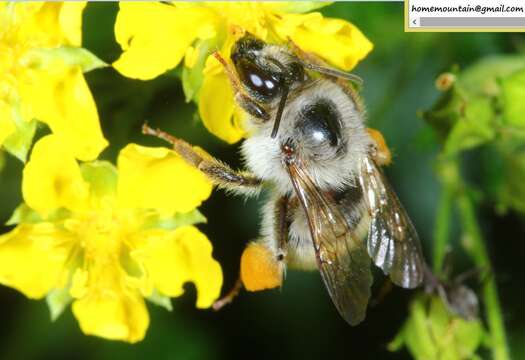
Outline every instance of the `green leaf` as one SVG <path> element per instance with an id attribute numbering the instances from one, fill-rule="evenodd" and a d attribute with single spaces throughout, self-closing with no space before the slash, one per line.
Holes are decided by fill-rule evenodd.
<path id="1" fill-rule="evenodd" d="M 28 55 L 32 66 L 38 69 L 48 69 L 56 64 L 56 59 L 62 60 L 66 65 L 75 66 L 80 66 L 83 72 L 88 72 L 95 69 L 108 66 L 107 64 L 89 51 L 83 48 L 64 46 L 55 48 L 33 49 Z"/>
<path id="2" fill-rule="evenodd" d="M 162 217 L 156 212 L 152 212 L 147 218 L 144 225 L 145 229 L 155 228 L 159 228 L 169 230 L 173 230 L 177 228 L 182 226 L 193 225 L 199 223 L 205 223 L 207 220 L 205 216 L 196 209 L 190 212 L 182 214 L 176 214 L 172 216 L 168 217 Z"/>
<path id="3" fill-rule="evenodd" d="M 101 198 L 108 196 L 115 196 L 117 189 L 118 174 L 114 165 L 106 161 L 92 161 L 94 162 L 83 163 L 81 166 L 82 177 L 90 184 L 90 190 L 96 197 Z"/>
<path id="4" fill-rule="evenodd" d="M 73 299 L 69 293 L 69 289 L 65 288 L 61 289 L 54 289 L 47 295 L 46 300 L 48 307 L 50 311 L 51 320 L 54 321 L 61 315 L 67 306 L 71 303 Z"/>
<path id="5" fill-rule="evenodd" d="M 503 118 L 506 124 L 518 127 L 525 128 L 525 69 L 513 74 L 502 81 L 502 92 L 503 114 Z"/>
<path id="6" fill-rule="evenodd" d="M 163 295 L 160 293 L 155 289 L 154 289 L 151 295 L 147 297 L 147 300 L 154 304 L 158 306 L 160 306 L 171 312 L 173 308 L 172 309 L 171 299 L 167 296 Z"/>
<path id="7" fill-rule="evenodd" d="M 481 97 L 468 102 L 464 110 L 464 116 L 461 117 L 452 128 L 445 142 L 444 150 L 447 155 L 453 155 L 463 150 L 471 149 L 486 143 L 494 139 L 495 135 L 494 119 L 495 115 L 489 99 Z"/>

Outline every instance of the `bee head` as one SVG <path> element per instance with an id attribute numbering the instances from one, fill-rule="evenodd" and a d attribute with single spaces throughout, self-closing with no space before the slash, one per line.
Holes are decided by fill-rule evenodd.
<path id="1" fill-rule="evenodd" d="M 257 101 L 264 104 L 272 104 L 277 102 L 277 110 L 272 137 L 276 136 L 288 93 L 294 82 L 303 80 L 305 77 L 305 72 L 303 67 L 299 62 L 291 61 L 284 62 L 278 58 L 277 54 L 270 51 L 265 51 L 271 46 L 256 38 L 250 34 L 246 34 L 235 43 L 232 49 L 231 58 L 237 73 L 242 84 L 249 94 Z M 285 55 L 288 60 L 292 57 Z"/>
<path id="2" fill-rule="evenodd" d="M 270 102 L 281 92 L 285 79 L 280 64 L 271 61 L 263 56 L 263 50 L 266 44 L 249 34 L 247 34 L 240 39 L 234 44 L 231 55 L 231 58 L 241 82 L 251 96 L 261 102 Z"/>

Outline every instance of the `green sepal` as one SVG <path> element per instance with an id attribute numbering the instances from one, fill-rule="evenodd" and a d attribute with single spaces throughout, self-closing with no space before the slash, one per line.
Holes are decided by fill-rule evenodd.
<path id="1" fill-rule="evenodd" d="M 503 117 L 505 124 L 521 128 L 525 128 L 525 69 L 515 73 L 512 75 L 502 80 L 501 84 L 502 88 L 502 95 Z"/>
<path id="2" fill-rule="evenodd" d="M 490 99 L 484 98 L 478 98 L 469 101 L 464 110 L 464 116 L 461 117 L 452 128 L 445 142 L 444 149 L 445 154 L 449 155 L 453 155 L 463 150 L 471 149 L 486 143 L 494 139 L 495 135 L 494 112 Z"/>
<path id="3" fill-rule="evenodd" d="M 61 289 L 54 289 L 47 295 L 46 300 L 50 313 L 51 321 L 57 320 L 58 318 L 72 301 L 73 299 L 70 294 L 68 288 Z"/>
<path id="4" fill-rule="evenodd" d="M 505 78 L 518 71 L 525 68 L 525 55 L 494 55 L 483 58 L 463 71 L 462 71 L 458 78 L 458 85 L 464 90 L 467 100 L 474 97 L 481 96 L 498 96 L 501 92 L 500 80 Z"/>
<path id="5" fill-rule="evenodd" d="M 203 82 L 203 72 L 208 57 L 217 47 L 218 41 L 216 37 L 211 39 L 201 40 L 195 44 L 195 48 L 198 52 L 198 57 L 193 67 L 189 68 L 185 66 L 182 66 L 182 84 L 186 102 L 194 101 L 197 102 L 199 97 L 200 90 Z"/>
<path id="6" fill-rule="evenodd" d="M 475 353 L 484 343 L 486 336 L 485 330 L 479 320 L 467 321 L 450 313 L 439 297 L 418 296 L 410 305 L 410 315 L 400 331 L 388 346 L 389 351 L 397 351 L 406 346 L 414 359 L 438 360 L 445 359 L 449 360 L 472 359 L 478 357 Z"/>
<path id="7" fill-rule="evenodd" d="M 71 212 L 64 208 L 57 209 L 51 212 L 45 219 L 37 212 L 24 203 L 23 203 L 16 208 L 11 216 L 4 225 L 10 226 L 20 224 L 32 224 L 41 222 L 45 221 L 54 222 L 70 217 Z"/>
<path id="8" fill-rule="evenodd" d="M 114 165 L 106 161 L 94 161 L 90 162 L 84 163 L 80 166 L 82 178 L 90 184 L 90 191 L 95 197 L 100 198 L 107 196 L 113 196 L 117 193 L 118 172 Z"/>
<path id="9" fill-rule="evenodd" d="M 463 96 L 461 90 L 458 86 L 452 86 L 448 91 L 444 92 L 430 110 L 422 112 L 421 114 L 423 118 L 435 131 L 440 141 L 445 141 L 450 131 L 458 121 L 462 115 L 462 111 L 464 102 Z"/>
<path id="10" fill-rule="evenodd" d="M 155 289 L 154 289 L 151 295 L 148 296 L 147 299 L 150 302 L 158 306 L 162 307 L 171 312 L 173 310 L 171 302 L 171 299 L 167 296 L 163 295 Z"/>
<path id="11" fill-rule="evenodd" d="M 3 146 L 7 152 L 16 157 L 21 161 L 25 163 L 27 159 L 27 155 L 31 147 L 36 130 L 37 124 L 36 120 L 27 121 L 21 118 L 17 106 L 11 110 L 15 112 L 14 121 L 16 129 L 15 132 L 8 136 L 4 141 Z"/>
<path id="12" fill-rule="evenodd" d="M 65 64 L 71 66 L 80 66 L 80 67 L 84 73 L 99 68 L 108 66 L 108 64 L 103 61 L 86 49 L 77 47 L 62 46 L 55 48 L 44 48 L 31 50 L 31 52 L 27 55 L 31 62 L 30 65 L 37 69 L 48 69 L 54 66 L 57 59 L 61 60 Z"/>
<path id="13" fill-rule="evenodd" d="M 163 217 L 156 212 L 152 212 L 151 214 L 146 217 L 146 220 L 143 226 L 144 229 L 158 229 L 173 230 L 183 226 L 194 225 L 198 223 L 206 223 L 207 220 L 205 216 L 196 209 L 195 210 L 182 214 L 178 213 L 172 216 L 167 217 Z"/>
<path id="14" fill-rule="evenodd" d="M 484 161 L 487 165 L 486 172 L 482 175 L 488 192 L 496 204 L 496 211 L 501 214 L 505 214 L 510 208 L 524 214 L 525 212 L 525 189 L 523 185 L 525 182 L 525 150 L 500 149 L 499 153 L 494 151 L 486 152 Z"/>

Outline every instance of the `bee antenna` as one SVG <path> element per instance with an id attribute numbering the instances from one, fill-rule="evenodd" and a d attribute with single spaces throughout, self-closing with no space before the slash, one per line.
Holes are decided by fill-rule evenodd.
<path id="1" fill-rule="evenodd" d="M 277 134 L 279 127 L 282 115 L 287 98 L 289 89 L 287 85 L 284 85 L 282 89 L 282 95 L 280 100 L 278 109 L 274 123 L 274 127 L 273 127 L 271 135 L 271 138 L 275 138 Z"/>
<path id="2" fill-rule="evenodd" d="M 318 65 L 307 62 L 301 61 L 302 65 L 306 68 L 313 71 L 329 76 L 342 79 L 347 80 L 359 86 L 363 86 L 363 80 L 357 75 L 349 73 L 332 68 Z"/>

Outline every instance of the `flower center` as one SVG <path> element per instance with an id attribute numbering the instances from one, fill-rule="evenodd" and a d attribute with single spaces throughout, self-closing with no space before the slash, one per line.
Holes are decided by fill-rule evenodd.
<path id="1" fill-rule="evenodd" d="M 80 240 L 79 245 L 84 254 L 84 259 L 86 263 L 98 263 L 106 264 L 112 262 L 119 262 L 121 252 L 126 245 L 126 235 L 129 231 L 125 214 L 121 214 L 110 209 L 98 209 L 95 211 L 89 211 L 80 215 L 74 219 L 68 220 L 66 225 L 71 231 L 75 232 Z"/>

